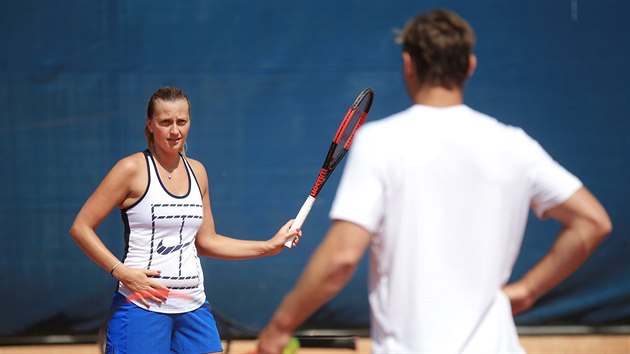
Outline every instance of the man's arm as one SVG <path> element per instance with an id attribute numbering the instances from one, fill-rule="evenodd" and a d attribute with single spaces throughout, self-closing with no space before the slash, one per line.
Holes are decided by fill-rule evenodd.
<path id="1" fill-rule="evenodd" d="M 315 252 L 293 290 L 289 292 L 267 326 L 261 333 L 257 353 L 262 354 L 280 353 L 289 340 L 293 331 L 297 328 L 319 308 L 340 291 L 350 279 L 370 243 L 371 235 L 367 230 L 353 223 L 342 221 L 335 221 L 321 244 Z"/>
<path id="2" fill-rule="evenodd" d="M 503 289 L 510 299 L 512 304 L 512 310 L 515 315 L 531 308 L 537 299 L 568 277 L 585 261 L 612 230 L 611 222 L 604 208 L 599 202 L 587 189 L 582 187 L 565 202 L 546 211 L 543 216 L 552 218 L 562 223 L 563 227 L 550 251 L 520 279 L 514 283 L 508 285 Z"/>

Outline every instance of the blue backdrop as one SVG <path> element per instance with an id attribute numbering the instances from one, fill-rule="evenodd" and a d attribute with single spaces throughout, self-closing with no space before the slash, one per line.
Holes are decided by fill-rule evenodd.
<path id="1" fill-rule="evenodd" d="M 624 106 L 630 98 L 630 20 L 630 2 L 623 0 L 581 1 L 424 1 L 294 0 L 134 1 L 4 0 L 0 2 L 0 156 L 2 172 L 0 195 L 0 298 L 3 305 L 0 336 L 28 334 L 94 332 L 106 316 L 115 282 L 87 258 L 68 236 L 68 230 L 79 208 L 118 159 L 143 149 L 146 101 L 154 90 L 164 85 L 176 85 L 188 93 L 192 103 L 192 130 L 189 137 L 189 155 L 203 162 L 208 171 L 217 231 L 240 238 L 265 239 L 296 213 L 311 187 L 337 123 L 359 90 L 373 86 L 376 96 L 369 120 L 375 120 L 409 106 L 400 72 L 400 50 L 394 42 L 393 30 L 402 27 L 410 16 L 438 6 L 454 9 L 470 21 L 477 32 L 479 68 L 467 87 L 466 103 L 507 123 L 522 126 L 560 162 L 580 177 L 609 210 L 615 231 L 578 272 L 545 297 L 530 312 L 517 318 L 519 325 L 569 324 L 602 325 L 630 323 L 630 116 Z M 340 173 L 327 183 L 303 229 L 305 235 L 299 247 L 273 258 L 238 262 L 204 259 L 207 293 L 217 310 L 238 322 L 256 328 L 263 326 L 294 281 L 329 225 L 327 215 Z M 347 288 L 308 322 L 314 328 L 365 328 L 369 325 L 365 261 Z M 531 218 L 514 277 L 520 276 L 548 250 L 559 225 Z M 116 211 L 97 230 L 105 243 L 118 255 L 123 255 L 123 227 Z"/>

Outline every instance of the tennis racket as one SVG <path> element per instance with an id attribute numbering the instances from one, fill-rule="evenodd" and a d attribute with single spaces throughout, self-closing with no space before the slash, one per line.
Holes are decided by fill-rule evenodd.
<path id="1" fill-rule="evenodd" d="M 309 195 L 299 211 L 290 229 L 293 230 L 301 227 L 309 213 L 320 191 L 336 167 L 343 158 L 350 147 L 354 136 L 359 127 L 363 124 L 370 110 L 374 96 L 374 90 L 370 88 L 365 88 L 358 96 L 345 115 L 333 139 L 322 167 Z M 288 248 L 292 248 L 294 238 L 287 241 L 284 246 Z"/>

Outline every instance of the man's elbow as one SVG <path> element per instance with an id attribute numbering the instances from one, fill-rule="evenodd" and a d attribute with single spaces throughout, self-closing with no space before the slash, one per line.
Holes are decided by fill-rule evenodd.
<path id="1" fill-rule="evenodd" d="M 330 258 L 332 272 L 331 277 L 333 278 L 332 281 L 342 286 L 351 278 L 355 271 L 361 258 L 353 254 L 346 252 L 338 253 Z"/>
<path id="2" fill-rule="evenodd" d="M 604 212 L 599 215 L 592 217 L 588 220 L 589 228 L 589 233 L 590 237 L 588 237 L 586 243 L 587 251 L 590 253 L 601 244 L 612 231 L 612 223 L 610 219 L 607 214 Z"/>
<path id="3" fill-rule="evenodd" d="M 602 240 L 608 236 L 612 231 L 613 225 L 612 227 L 612 222 L 608 216 L 609 215 L 604 215 L 600 217 L 595 221 L 595 223 L 596 233 L 598 237 L 602 239 Z"/>

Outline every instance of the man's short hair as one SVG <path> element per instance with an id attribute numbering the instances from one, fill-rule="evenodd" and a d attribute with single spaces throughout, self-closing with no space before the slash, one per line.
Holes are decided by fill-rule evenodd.
<path id="1" fill-rule="evenodd" d="M 476 41 L 474 31 L 468 22 L 455 13 L 444 9 L 437 9 L 421 15 L 410 20 L 398 36 L 397 41 L 405 52 L 409 53 L 414 61 L 421 86 L 437 86 L 451 89 L 456 87 L 461 88 L 468 77 L 469 58 L 472 53 Z"/>

